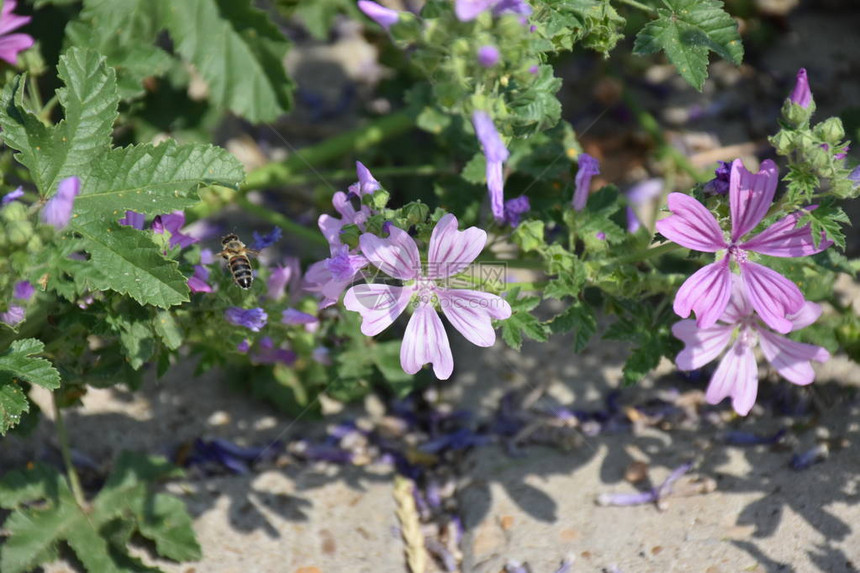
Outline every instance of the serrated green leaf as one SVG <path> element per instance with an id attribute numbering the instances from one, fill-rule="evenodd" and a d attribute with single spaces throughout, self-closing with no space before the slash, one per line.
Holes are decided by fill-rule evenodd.
<path id="1" fill-rule="evenodd" d="M 115 221 L 124 216 L 125 209 L 155 215 L 183 209 L 199 201 L 197 190 L 199 186 L 215 184 L 237 186 L 244 177 L 244 171 L 239 161 L 223 149 L 211 145 L 189 144 L 180 146 L 172 139 L 157 146 L 142 145 L 112 150 L 99 160 L 90 171 L 83 173 L 81 181 L 81 193 L 76 199 L 74 208 L 75 218 L 72 224 L 77 225 L 94 219 Z"/>
<path id="2" fill-rule="evenodd" d="M 60 374 L 47 359 L 31 356 L 44 351 L 44 344 L 39 340 L 30 338 L 13 341 L 7 351 L 0 356 L 0 371 L 8 372 L 13 376 L 17 377 L 50 390 L 54 390 L 60 386 Z"/>
<path id="3" fill-rule="evenodd" d="M 142 496 L 137 497 L 132 505 L 132 509 L 137 517 L 139 530 L 142 535 L 155 543 L 157 552 L 162 556 L 177 561 L 192 561 L 199 560 L 202 555 L 200 546 L 197 541 L 192 526 L 192 520 L 188 513 L 184 503 L 180 500 L 171 496 L 162 494 L 156 494 L 150 498 Z"/>
<path id="4" fill-rule="evenodd" d="M 155 316 L 154 323 L 154 330 L 166 347 L 171 350 L 177 350 L 181 345 L 183 340 L 182 331 L 171 313 L 167 311 L 161 311 Z"/>
<path id="5" fill-rule="evenodd" d="M 9 429 L 19 424 L 23 414 L 29 411 L 29 405 L 27 397 L 13 380 L 11 376 L 6 373 L 0 373 L 0 435 L 5 436 Z"/>
<path id="6" fill-rule="evenodd" d="M 149 316 L 140 312 L 121 312 L 119 314 L 107 316 L 106 320 L 118 337 L 124 355 L 133 369 L 137 370 L 152 357 L 156 349 L 154 334 Z"/>
<path id="7" fill-rule="evenodd" d="M 25 76 L 18 76 L 5 87 L 0 98 L 0 126 L 5 143 L 17 151 L 15 158 L 29 169 L 39 191 L 44 196 L 52 195 L 61 179 L 88 171 L 95 159 L 109 149 L 113 123 L 117 116 L 118 99 L 114 70 L 106 64 L 104 58 L 93 51 L 73 48 L 60 57 L 57 74 L 66 86 L 57 90 L 58 99 L 63 108 L 65 118 L 55 126 L 46 126 L 24 105 L 23 96 Z"/>
<path id="8" fill-rule="evenodd" d="M 509 119 L 519 126 L 521 131 L 523 127 L 527 127 L 529 132 L 543 131 L 556 125 L 561 116 L 561 104 L 556 96 L 556 92 L 561 88 L 562 80 L 554 76 L 554 70 L 552 66 L 546 65 L 540 65 L 536 80 L 525 89 L 513 96 L 510 106 L 513 117 Z"/>
<path id="9" fill-rule="evenodd" d="M 129 227 L 125 227 L 115 223 L 106 227 L 103 221 L 94 220 L 81 225 L 73 221 L 74 228 L 86 241 L 86 249 L 91 255 L 91 264 L 97 267 L 103 276 L 93 278 L 94 286 L 99 290 L 110 290 L 129 295 L 142 305 L 150 304 L 164 309 L 188 301 L 190 292 L 185 278 L 179 271 L 177 262 L 165 258 L 159 249 L 147 235 Z"/>
<path id="10" fill-rule="evenodd" d="M 538 250 L 545 245 L 544 232 L 545 234 L 545 223 L 540 220 L 532 220 L 524 222 L 517 226 L 512 236 L 512 240 L 516 244 L 525 252 L 529 252 L 534 250 Z"/>
<path id="11" fill-rule="evenodd" d="M 56 499 L 63 484 L 61 483 L 63 479 L 53 468 L 37 463 L 31 468 L 11 471 L 4 474 L 0 480 L 0 507 L 8 509 L 14 509 L 22 505 L 43 499 Z"/>
<path id="12" fill-rule="evenodd" d="M 108 64 L 116 69 L 120 97 L 124 99 L 132 98 L 143 94 L 142 82 L 145 78 L 165 74 L 174 61 L 167 52 L 154 44 L 160 29 L 159 7 L 150 0 L 85 0 L 83 9 L 75 20 L 66 25 L 66 41 L 73 46 L 91 49 L 105 56 Z"/>
<path id="13" fill-rule="evenodd" d="M 517 350 L 521 348 L 523 336 L 544 343 L 548 338 L 548 327 L 529 312 L 538 305 L 541 300 L 537 297 L 516 298 L 520 289 L 513 289 L 506 298 L 512 308 L 512 313 L 511 317 L 501 322 L 502 338 L 508 345 Z"/>
<path id="14" fill-rule="evenodd" d="M 558 315 L 548 322 L 548 326 L 553 333 L 561 333 L 575 331 L 574 342 L 574 352 L 581 352 L 586 346 L 597 330 L 597 323 L 593 308 L 580 300 L 569 306 L 565 311 Z"/>
<path id="15" fill-rule="evenodd" d="M 634 53 L 641 55 L 663 51 L 685 79 L 700 91 L 707 77 L 708 55 L 710 50 L 739 66 L 743 57 L 743 48 L 738 31 L 737 24 L 731 16 L 723 10 L 723 2 L 719 0 L 663 0 L 668 9 L 662 8 L 657 10 L 658 18 L 645 25 L 637 35 L 634 46 Z"/>
<path id="16" fill-rule="evenodd" d="M 283 60 L 289 44 L 273 22 L 262 12 L 252 7 L 250 0 L 185 0 L 181 2 L 161 0 L 160 6 L 163 11 L 164 23 L 174 41 L 176 50 L 194 65 L 208 84 L 209 96 L 217 105 L 229 109 L 253 122 L 271 121 L 291 108 L 291 95 L 292 84 L 286 74 Z"/>

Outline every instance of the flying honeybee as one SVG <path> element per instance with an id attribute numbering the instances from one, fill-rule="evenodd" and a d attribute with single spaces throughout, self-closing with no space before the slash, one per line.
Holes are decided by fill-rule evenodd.
<path id="1" fill-rule="evenodd" d="M 223 249 L 219 254 L 226 260 L 235 284 L 243 289 L 249 289 L 253 280 L 252 270 L 250 260 L 248 255 L 258 255 L 259 251 L 249 248 L 240 240 L 236 234 L 231 233 L 222 238 L 222 243 Z"/>

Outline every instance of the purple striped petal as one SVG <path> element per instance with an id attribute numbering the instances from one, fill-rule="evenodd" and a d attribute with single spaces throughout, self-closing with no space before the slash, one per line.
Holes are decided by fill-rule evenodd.
<path id="1" fill-rule="evenodd" d="M 747 170 L 739 158 L 732 162 L 730 178 L 729 199 L 732 223 L 732 231 L 731 238 L 733 243 L 750 231 L 763 219 L 771 205 L 779 179 L 778 169 L 775 163 L 770 160 L 763 161 L 760 170 L 754 174 Z"/>
<path id="2" fill-rule="evenodd" d="M 380 5 L 378 3 L 368 0 L 359 0 L 358 7 L 364 14 L 373 20 L 382 27 L 387 30 L 399 20 L 400 13 L 396 10 L 390 9 Z"/>
<path id="3" fill-rule="evenodd" d="M 814 381 L 815 374 L 809 360 L 814 360 L 823 363 L 830 359 L 830 354 L 826 349 L 814 345 L 797 342 L 762 329 L 759 333 L 759 341 L 763 354 L 768 361 L 779 373 L 783 378 L 797 385 L 807 385 Z"/>
<path id="4" fill-rule="evenodd" d="M 467 340 L 480 347 L 490 347 L 495 343 L 496 335 L 492 325 L 492 319 L 508 319 L 512 313 L 511 308 L 507 301 L 496 295 L 478 291 L 462 289 L 439 289 L 437 293 L 442 311 L 451 323 Z"/>
<path id="5" fill-rule="evenodd" d="M 800 257 L 818 253 L 826 249 L 833 244 L 833 241 L 826 240 L 823 231 L 818 247 L 814 246 L 810 225 L 808 224 L 798 228 L 796 224 L 803 215 L 802 211 L 789 215 L 779 220 L 757 235 L 740 245 L 741 248 L 767 255 L 778 257 Z M 815 209 L 815 205 L 809 209 Z"/>
<path id="6" fill-rule="evenodd" d="M 797 286 L 777 272 L 756 263 L 747 262 L 740 263 L 741 275 L 747 297 L 755 310 L 764 322 L 773 329 L 783 334 L 791 331 L 792 323 L 786 316 L 800 311 L 804 303 L 803 295 Z"/>
<path id="7" fill-rule="evenodd" d="M 434 308 L 428 304 L 420 304 L 415 311 L 408 324 L 404 334 L 400 353 L 401 365 L 405 372 L 412 374 L 417 373 L 425 363 L 432 363 L 435 376 L 442 381 L 449 378 L 453 370 L 453 358 L 448 338 L 441 321 Z"/>
<path id="8" fill-rule="evenodd" d="M 575 188 L 572 200 L 572 206 L 575 211 L 580 211 L 584 209 L 588 200 L 591 183 L 592 178 L 600 173 L 598 160 L 586 153 L 581 153 L 578 158 L 578 170 L 575 179 Z"/>
<path id="9" fill-rule="evenodd" d="M 673 305 L 674 311 L 683 318 L 689 317 L 691 310 L 696 312 L 697 323 L 700 328 L 707 328 L 714 325 L 722 315 L 728 303 L 731 293 L 731 273 L 728 264 L 728 256 L 720 261 L 707 265 L 689 277 L 678 290 Z"/>
<path id="10" fill-rule="evenodd" d="M 806 301 L 799 312 L 786 316 L 792 323 L 792 331 L 799 330 L 814 323 L 820 316 L 822 312 L 821 306 L 815 303 Z"/>
<path id="11" fill-rule="evenodd" d="M 714 374 L 706 391 L 706 400 L 711 404 L 718 404 L 724 397 L 732 396 L 732 405 L 736 412 L 741 415 L 748 414 L 755 402 L 758 384 L 758 371 L 753 351 L 743 340 L 744 336 L 740 336 L 728 353 L 724 356 Z"/>
<path id="12" fill-rule="evenodd" d="M 812 100 L 812 96 L 807 75 L 807 71 L 802 67 L 797 73 L 795 85 L 790 95 L 790 101 L 804 108 L 808 108 Z"/>
<path id="13" fill-rule="evenodd" d="M 416 243 L 406 231 L 392 225 L 389 230 L 389 237 L 384 239 L 369 233 L 362 234 L 359 239 L 360 248 L 370 263 L 392 277 L 404 280 L 416 279 L 420 275 L 421 263 Z"/>
<path id="14" fill-rule="evenodd" d="M 436 225 L 432 233 L 429 244 L 427 277 L 431 279 L 443 278 L 458 274 L 468 267 L 480 254 L 486 243 L 487 236 L 484 230 L 474 227 L 467 228 L 463 231 L 458 231 L 458 222 L 455 216 L 449 213 L 443 216 Z"/>
<path id="15" fill-rule="evenodd" d="M 671 329 L 674 336 L 684 342 L 685 347 L 677 356 L 675 361 L 678 368 L 685 371 L 695 370 L 704 366 L 719 356 L 731 341 L 734 325 L 715 325 L 708 328 L 699 328 L 693 320 L 684 320 L 674 324 Z"/>
<path id="16" fill-rule="evenodd" d="M 687 195 L 680 193 L 670 193 L 667 200 L 668 208 L 673 214 L 655 223 L 657 231 L 670 240 L 687 248 L 704 252 L 716 252 L 727 247 L 722 231 L 712 213 L 698 201 Z"/>
<path id="17" fill-rule="evenodd" d="M 349 310 L 359 313 L 362 317 L 361 332 L 367 336 L 375 336 L 392 324 L 402 313 L 408 305 L 411 299 L 412 289 L 382 284 L 367 283 L 357 285 L 349 289 L 344 297 L 344 306 Z"/>
<path id="18" fill-rule="evenodd" d="M 751 314 L 754 310 L 747 297 L 740 275 L 732 273 L 731 278 L 732 282 L 731 286 L 732 290 L 728 304 L 720 320 L 727 324 L 735 324 Z"/>

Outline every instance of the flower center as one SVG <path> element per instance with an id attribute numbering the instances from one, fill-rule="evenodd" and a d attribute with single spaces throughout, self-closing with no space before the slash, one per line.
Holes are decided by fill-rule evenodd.
<path id="1" fill-rule="evenodd" d="M 413 295 L 413 299 L 417 298 L 421 303 L 434 304 L 437 296 L 436 293 L 437 288 L 435 282 L 420 275 L 414 282 L 412 286 L 414 292 Z"/>
<path id="2" fill-rule="evenodd" d="M 737 332 L 737 339 L 740 343 L 748 348 L 753 348 L 757 345 L 758 339 L 757 333 L 754 327 L 755 318 L 751 315 L 743 318 L 739 324 L 739 328 Z"/>
<path id="3" fill-rule="evenodd" d="M 735 244 L 731 244 L 728 249 L 728 254 L 731 260 L 737 263 L 746 263 L 748 260 L 748 256 L 745 250 L 741 249 L 740 247 Z"/>

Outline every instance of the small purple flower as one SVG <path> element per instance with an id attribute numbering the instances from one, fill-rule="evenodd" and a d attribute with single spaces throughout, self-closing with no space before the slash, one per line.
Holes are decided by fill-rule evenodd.
<path id="1" fill-rule="evenodd" d="M 35 289 L 32 284 L 28 281 L 25 280 L 16 282 L 14 286 L 14 292 L 13 296 L 17 299 L 26 301 L 30 299 L 34 293 Z"/>
<path id="2" fill-rule="evenodd" d="M 503 163 L 509 158 L 509 152 L 505 146 L 488 113 L 477 109 L 472 116 L 473 126 L 486 158 L 486 175 L 492 212 L 494 217 L 498 221 L 504 221 L 503 168 Z"/>
<path id="3" fill-rule="evenodd" d="M 211 249 L 205 248 L 200 250 L 200 263 L 203 265 L 209 265 L 215 262 L 216 258 L 214 253 Z"/>
<path id="4" fill-rule="evenodd" d="M 364 14 L 386 30 L 399 21 L 400 15 L 399 11 L 387 8 L 375 2 L 368 0 L 359 0 L 358 7 Z"/>
<path id="5" fill-rule="evenodd" d="M 585 208 L 588 198 L 592 178 L 600 173 L 598 160 L 586 153 L 580 153 L 578 163 L 579 167 L 575 180 L 575 189 L 572 201 L 572 205 L 575 211 L 580 211 Z"/>
<path id="6" fill-rule="evenodd" d="M 209 270 L 205 267 L 201 265 L 194 265 L 194 275 L 188 279 L 187 283 L 190 290 L 195 293 L 209 293 L 213 291 L 212 287 L 206 282 L 209 277 Z"/>
<path id="7" fill-rule="evenodd" d="M 10 305 L 7 311 L 0 313 L 0 321 L 8 325 L 13 327 L 15 326 L 24 320 L 26 312 L 24 307 L 17 305 Z"/>
<path id="8" fill-rule="evenodd" d="M 351 254 L 350 250 L 345 244 L 332 251 L 332 256 L 326 260 L 326 267 L 334 280 L 340 281 L 351 280 L 355 277 L 356 273 L 367 265 L 367 260 L 364 256 Z"/>
<path id="9" fill-rule="evenodd" d="M 252 248 L 259 251 L 269 247 L 278 241 L 282 235 L 282 230 L 278 227 L 273 227 L 272 231 L 264 235 L 261 235 L 255 231 L 253 234 L 254 242 Z"/>
<path id="10" fill-rule="evenodd" d="M 479 48 L 477 58 L 479 64 L 485 68 L 491 68 L 498 64 L 500 57 L 500 52 L 494 45 L 484 45 Z"/>
<path id="11" fill-rule="evenodd" d="M 705 193 L 717 195 L 726 195 L 729 190 L 731 167 L 731 162 L 718 161 L 719 165 L 715 171 L 715 178 L 704 184 L 703 189 Z"/>
<path id="12" fill-rule="evenodd" d="M 455 0 L 455 14 L 458 19 L 463 22 L 470 21 L 478 17 L 482 13 L 488 10 L 492 10 L 494 16 L 499 16 L 508 13 L 517 14 L 521 16 L 520 21 L 524 24 L 527 22 L 526 17 L 531 14 L 531 7 L 523 0 Z"/>
<path id="13" fill-rule="evenodd" d="M 275 348 L 272 340 L 269 336 L 265 336 L 259 340 L 259 350 L 249 355 L 252 362 L 258 364 L 272 364 L 279 363 L 288 364 L 293 364 L 297 358 L 296 354 L 290 350 L 283 348 Z"/>
<path id="14" fill-rule="evenodd" d="M 156 233 L 162 234 L 166 231 L 171 234 L 169 244 L 171 248 L 177 246 L 184 248 L 199 241 L 198 239 L 182 233 L 180 229 L 184 226 L 185 220 L 185 214 L 181 211 L 174 211 L 173 213 L 156 216 L 151 226 L 152 230 Z"/>
<path id="15" fill-rule="evenodd" d="M 641 227 L 641 222 L 635 211 L 634 207 L 642 205 L 653 199 L 661 194 L 663 189 L 664 183 L 662 179 L 658 178 L 651 178 L 638 183 L 629 189 L 626 194 L 629 205 L 627 208 L 627 229 L 629 233 L 636 233 Z"/>
<path id="16" fill-rule="evenodd" d="M 26 50 L 33 46 L 34 42 L 34 38 L 27 34 L 20 33 L 12 34 L 8 33 L 29 23 L 31 20 L 31 16 L 20 16 L 13 13 L 16 8 L 17 0 L 4 0 L 2 8 L 2 13 L 0 13 L 0 58 L 12 65 L 17 65 L 18 54 L 22 51 Z"/>
<path id="17" fill-rule="evenodd" d="M 798 72 L 796 78 L 796 83 L 790 97 L 791 102 L 800 106 L 805 109 L 808 108 L 812 100 L 812 96 L 807 76 L 807 71 L 802 67 Z"/>
<path id="18" fill-rule="evenodd" d="M 530 210 L 530 203 L 528 197 L 524 195 L 506 201 L 504 205 L 504 220 L 512 227 L 517 227 L 521 221 L 521 217 Z"/>
<path id="19" fill-rule="evenodd" d="M 140 230 L 144 229 L 145 218 L 145 214 L 139 213 L 133 211 L 127 210 L 125 213 L 125 218 L 119 219 L 118 223 L 122 225 L 129 226 L 135 229 Z"/>
<path id="20" fill-rule="evenodd" d="M 307 324 L 318 322 L 318 318 L 313 315 L 299 311 L 293 308 L 288 308 L 282 312 L 282 323 L 290 325 Z"/>
<path id="21" fill-rule="evenodd" d="M 0 201 L 0 206 L 4 206 L 18 199 L 24 195 L 23 187 L 18 187 L 18 188 L 4 195 Z"/>
<path id="22" fill-rule="evenodd" d="M 242 353 L 247 353 L 250 347 L 250 342 L 247 338 L 240 342 L 237 346 L 237 350 Z"/>
<path id="23" fill-rule="evenodd" d="M 362 231 L 367 220 L 373 213 L 367 205 L 360 205 L 359 209 L 355 209 L 348 194 L 338 190 L 332 198 L 332 205 L 341 216 L 340 220 L 328 214 L 319 215 L 318 225 L 323 235 L 327 240 L 332 248 L 342 245 L 340 233 L 344 225 L 354 224 Z M 356 189 L 360 191 L 363 186 L 360 180 Z M 365 182 L 366 188 L 372 188 L 371 184 Z"/>
<path id="24" fill-rule="evenodd" d="M 855 187 L 860 186 L 860 166 L 856 166 L 852 171 L 847 177 L 848 179 L 852 181 Z"/>
<path id="25" fill-rule="evenodd" d="M 843 150 L 844 151 L 834 154 L 834 159 L 839 160 L 845 159 L 845 158 L 850 150 L 850 146 L 846 144 Z M 819 146 L 826 151 L 830 151 L 830 145 L 826 143 L 823 143 Z"/>
<path id="26" fill-rule="evenodd" d="M 372 175 L 368 168 L 360 162 L 356 160 L 356 171 L 358 179 L 358 182 L 354 183 L 348 187 L 348 191 L 360 197 L 364 195 L 372 194 L 381 188 L 381 184 Z"/>
<path id="27" fill-rule="evenodd" d="M 600 231 L 599 230 L 596 234 L 595 232 L 595 236 L 598 240 L 602 241 L 606 240 L 606 235 L 604 232 Z"/>
<path id="28" fill-rule="evenodd" d="M 336 303 L 345 289 L 354 281 L 355 277 L 343 280 L 335 279 L 328 267 L 329 258 L 324 260 L 316 262 L 309 267 L 303 278 L 302 287 L 304 291 L 321 297 L 320 308 L 324 309 Z"/>
<path id="29" fill-rule="evenodd" d="M 40 213 L 40 217 L 43 222 L 51 225 L 60 230 L 67 226 L 72 216 L 72 212 L 75 198 L 80 192 L 80 181 L 78 177 L 70 177 L 61 181 L 58 186 L 57 191 L 48 201 L 42 209 Z"/>
<path id="30" fill-rule="evenodd" d="M 265 311 L 261 308 L 244 309 L 237 307 L 230 307 L 225 312 L 225 319 L 233 325 L 240 326 L 247 328 L 254 332 L 258 332 L 266 325 L 268 317 Z"/>
<path id="31" fill-rule="evenodd" d="M 533 65 L 528 69 L 529 73 L 533 75 L 537 75 L 539 72 L 539 68 L 537 65 Z"/>

